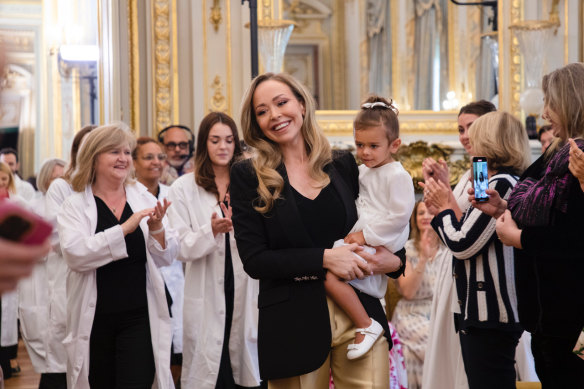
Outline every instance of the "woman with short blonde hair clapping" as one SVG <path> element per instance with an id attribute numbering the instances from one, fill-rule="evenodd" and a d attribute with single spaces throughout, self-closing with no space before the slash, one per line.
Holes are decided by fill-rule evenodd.
<path id="1" fill-rule="evenodd" d="M 173 387 L 170 370 L 171 327 L 163 280 L 157 267 L 169 265 L 177 255 L 178 243 L 175 232 L 166 227 L 165 213 L 169 205 L 165 200 L 162 205 L 140 184 L 131 179 L 132 161 L 131 153 L 136 141 L 126 125 L 114 124 L 97 128 L 86 137 L 77 156 L 77 168 L 70 180 L 75 193 L 65 201 L 58 216 L 59 233 L 64 257 L 70 269 L 67 281 L 68 303 L 67 335 L 64 342 L 68 355 L 67 379 L 70 387 L 77 388 L 151 387 L 155 382 L 159 389 Z"/>

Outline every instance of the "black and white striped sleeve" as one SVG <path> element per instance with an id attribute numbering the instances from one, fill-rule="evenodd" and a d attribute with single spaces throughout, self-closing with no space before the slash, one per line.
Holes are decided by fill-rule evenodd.
<path id="1" fill-rule="evenodd" d="M 452 252 L 454 257 L 462 260 L 472 258 L 481 252 L 495 236 L 496 219 L 484 213 L 478 209 L 471 207 L 463 214 L 461 220 L 457 220 L 453 210 L 446 210 L 436 215 L 432 221 L 432 225 L 444 243 Z M 514 177 L 507 175 L 496 175 L 489 182 L 489 188 L 497 191 L 501 197 L 506 199 L 511 192 L 515 182 Z"/>

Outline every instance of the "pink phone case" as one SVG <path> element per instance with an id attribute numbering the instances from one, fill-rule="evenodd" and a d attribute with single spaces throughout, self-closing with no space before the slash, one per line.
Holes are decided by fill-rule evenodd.
<path id="1" fill-rule="evenodd" d="M 13 202 L 5 200 L 0 200 L 0 237 L 11 240 L 33 245 L 42 244 L 51 233 L 53 228 L 49 223 L 39 216 L 25 209 Z"/>

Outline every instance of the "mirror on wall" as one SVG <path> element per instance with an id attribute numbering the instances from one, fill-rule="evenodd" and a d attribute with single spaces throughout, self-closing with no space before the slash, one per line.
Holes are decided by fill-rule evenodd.
<path id="1" fill-rule="evenodd" d="M 493 9 L 488 7 L 468 6 L 457 6 L 449 0 L 371 0 L 351 1 L 327 0 L 283 0 L 283 17 L 296 23 L 285 54 L 284 70 L 294 75 L 312 90 L 320 109 L 331 110 L 356 109 L 366 94 L 373 93 L 394 98 L 401 111 L 443 111 L 456 110 L 467 102 L 479 99 L 497 100 L 497 72 L 498 62 L 497 35 L 492 30 Z"/>

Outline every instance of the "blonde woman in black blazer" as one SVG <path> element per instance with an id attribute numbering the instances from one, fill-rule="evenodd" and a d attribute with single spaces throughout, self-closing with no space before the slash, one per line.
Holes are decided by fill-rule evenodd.
<path id="1" fill-rule="evenodd" d="M 254 157 L 234 165 L 231 174 L 231 200 L 235 237 L 245 270 L 251 277 L 260 279 L 258 346 L 261 378 L 272 388 L 327 388 L 330 368 L 337 388 L 385 388 L 389 387 L 388 342 L 384 337 L 362 358 L 350 362 L 346 357 L 346 346 L 353 341 L 355 328 L 349 319 L 325 294 L 323 281 L 327 270 L 347 280 L 374 272 L 403 272 L 403 265 L 399 258 L 380 248 L 375 256 L 365 256 L 369 263 L 364 263 L 353 255 L 356 245 L 330 249 L 334 240 L 345 237 L 357 219 L 355 200 L 358 195 L 358 171 L 354 158 L 348 153 L 333 154 L 326 138 L 316 123 L 313 99 L 304 87 L 289 75 L 267 73 L 254 79 L 246 94 L 242 108 L 242 128 L 245 141 L 256 150 Z M 362 302 L 368 313 L 380 323 L 387 323 L 379 300 L 359 293 Z"/>

